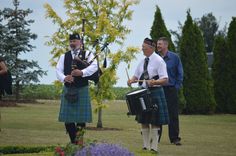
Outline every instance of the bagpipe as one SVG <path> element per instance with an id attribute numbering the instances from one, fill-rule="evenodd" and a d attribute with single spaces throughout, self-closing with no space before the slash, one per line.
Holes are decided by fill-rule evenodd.
<path id="1" fill-rule="evenodd" d="M 80 63 L 83 67 L 83 69 L 87 67 L 93 63 L 106 48 L 107 50 L 107 46 L 110 44 L 107 42 L 105 42 L 101 48 L 100 51 L 97 52 L 92 59 L 88 62 L 88 58 L 91 54 L 92 52 L 90 51 L 86 57 L 86 53 L 84 41 L 84 35 L 85 31 L 84 27 L 85 23 L 85 19 L 82 19 L 82 24 L 81 41 L 81 47 L 80 52 L 81 50 L 82 55 L 75 56 L 72 62 L 72 70 L 76 68 L 78 66 L 75 64 Z M 100 76 L 102 75 L 102 71 L 100 67 L 99 66 L 99 62 L 97 63 L 98 69 L 98 70 L 90 76 L 86 77 L 89 80 L 94 81 L 94 82 L 96 85 L 99 81 Z M 99 40 L 97 38 L 97 40 L 93 42 L 93 49 L 98 43 L 99 45 Z M 103 67 L 106 68 L 106 57 L 103 64 Z"/>

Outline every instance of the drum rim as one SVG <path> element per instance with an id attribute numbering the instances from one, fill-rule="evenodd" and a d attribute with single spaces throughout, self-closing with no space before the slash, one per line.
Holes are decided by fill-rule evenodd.
<path id="1" fill-rule="evenodd" d="M 127 96 L 129 95 L 136 95 L 133 93 L 141 93 L 143 91 L 147 91 L 147 89 L 145 88 L 140 88 L 142 89 L 137 89 L 129 92 L 126 94 Z M 137 92 L 138 91 L 140 92 Z M 132 93 L 133 94 L 131 94 L 131 93 Z"/>

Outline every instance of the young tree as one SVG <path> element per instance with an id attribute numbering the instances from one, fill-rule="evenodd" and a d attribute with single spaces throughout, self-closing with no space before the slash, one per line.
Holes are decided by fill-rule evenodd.
<path id="1" fill-rule="evenodd" d="M 186 20 L 183 28 L 180 48 L 181 58 L 185 74 L 184 75 L 184 79 L 183 83 L 184 89 L 184 93 L 186 100 L 186 113 L 210 113 L 214 112 L 215 106 L 215 102 L 212 91 L 211 87 L 211 83 L 208 70 L 206 52 L 204 46 L 203 38 L 199 29 L 197 25 L 194 23 L 190 14 L 190 9 L 187 12 L 187 20 Z"/>
<path id="2" fill-rule="evenodd" d="M 19 100 L 19 94 L 21 86 L 25 84 L 29 84 L 31 82 L 39 82 L 38 76 L 42 76 L 41 77 L 47 73 L 41 69 L 38 64 L 37 61 L 31 61 L 24 59 L 21 58 L 21 54 L 24 53 L 30 52 L 35 47 L 30 44 L 31 39 L 35 40 L 37 37 L 37 35 L 30 32 L 29 25 L 35 21 L 31 20 L 27 20 L 26 18 L 31 12 L 32 14 L 32 10 L 29 9 L 25 10 L 19 9 L 19 1 L 17 0 L 13 0 L 14 9 L 9 8 L 5 8 L 2 12 L 2 14 L 4 18 L 3 22 L 6 23 L 4 28 L 7 28 L 7 32 L 5 32 L 4 36 L 5 36 L 3 41 L 4 41 L 3 51 L 1 51 L 2 54 L 5 58 L 8 66 L 11 71 L 13 78 L 13 82 L 15 85 L 15 94 L 16 100 Z"/>
<path id="3" fill-rule="evenodd" d="M 227 113 L 228 113 L 227 106 L 229 102 L 228 97 L 229 99 L 229 88 L 228 84 L 231 72 L 231 70 L 232 69 L 228 68 L 229 60 L 229 56 L 228 58 L 229 51 L 225 36 L 219 35 L 217 35 L 215 39 L 213 51 L 213 58 L 214 58 L 212 66 L 212 77 L 214 81 L 214 92 L 215 98 L 217 105 L 216 109 L 218 112 Z"/>
<path id="4" fill-rule="evenodd" d="M 204 41 L 206 52 L 212 52 L 214 40 L 216 33 L 218 29 L 219 25 L 217 21 L 215 16 L 211 13 L 209 13 L 204 15 L 203 15 L 200 20 L 197 20 L 197 23 L 199 27 L 203 34 Z"/>
<path id="5" fill-rule="evenodd" d="M 58 24 L 59 27 L 57 32 L 54 33 L 49 42 L 47 42 L 48 45 L 53 47 L 51 54 L 53 54 L 52 65 L 55 65 L 58 58 L 62 54 L 68 50 L 68 34 L 75 32 L 82 33 L 82 19 L 86 19 L 85 30 L 85 41 L 86 45 L 85 47 L 87 50 L 92 47 L 93 41 L 102 38 L 104 42 L 115 43 L 122 46 L 124 41 L 125 37 L 130 31 L 123 23 L 127 20 L 131 20 L 132 12 L 129 7 L 139 2 L 136 0 L 113 0 L 109 1 L 103 0 L 89 0 L 79 1 L 69 0 L 65 0 L 64 4 L 66 11 L 67 19 L 63 21 L 63 19 L 57 15 L 57 14 L 49 4 L 44 4 L 47 11 L 47 17 L 52 19 L 54 23 Z M 97 105 L 98 116 L 98 120 L 97 127 L 102 127 L 102 109 L 104 106 L 103 101 L 106 99 L 112 99 L 115 95 L 111 89 L 117 80 L 116 71 L 120 62 L 130 63 L 138 49 L 133 47 L 129 47 L 124 51 L 120 49 L 118 51 L 114 51 L 110 53 L 103 53 L 103 52 L 99 54 L 99 61 L 104 59 L 105 55 L 110 59 L 110 65 L 106 68 L 101 67 L 103 72 L 103 73 L 97 86 L 91 87 L 91 92 L 93 103 Z M 101 45 L 98 44 L 96 47 L 96 53 L 100 53 Z"/>
<path id="6" fill-rule="evenodd" d="M 227 42 L 229 50 L 228 49 L 228 54 L 226 54 L 228 59 L 228 64 L 227 69 L 230 69 L 229 74 L 230 72 L 229 78 L 227 82 L 223 82 L 229 87 L 227 89 L 229 90 L 228 99 L 227 109 L 229 113 L 236 113 L 236 93 L 235 95 L 236 88 L 236 84 L 235 80 L 236 76 L 236 62 L 235 64 L 236 56 L 236 21 L 236 17 L 233 17 L 231 22 L 230 23 L 228 30 L 227 37 Z"/>
<path id="7" fill-rule="evenodd" d="M 157 5 L 156 7 L 156 11 L 154 17 L 153 26 L 152 24 L 150 35 L 152 39 L 157 41 L 160 37 L 167 37 L 169 40 L 169 50 L 173 51 L 174 53 L 175 51 L 175 47 L 172 41 L 171 36 L 171 35 L 167 29 L 165 25 L 165 23 L 162 17 L 161 11 L 159 7 Z"/>

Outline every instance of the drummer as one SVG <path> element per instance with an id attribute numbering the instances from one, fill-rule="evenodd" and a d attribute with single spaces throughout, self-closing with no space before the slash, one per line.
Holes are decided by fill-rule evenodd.
<path id="1" fill-rule="evenodd" d="M 168 114 L 168 110 L 164 93 L 162 86 L 167 83 L 168 79 L 166 65 L 163 59 L 159 55 L 155 53 L 155 42 L 149 38 L 145 38 L 142 45 L 142 50 L 145 58 L 141 60 L 136 69 L 134 76 L 130 79 L 129 79 L 127 83 L 129 86 L 133 83 L 138 82 L 140 87 L 149 89 L 151 93 L 152 103 L 154 107 L 151 111 L 147 112 L 143 112 L 140 114 L 136 115 L 137 122 L 141 124 L 141 129 L 143 141 L 143 150 L 150 150 L 155 153 L 159 153 L 158 142 L 159 137 L 158 133 L 160 126 L 168 124 L 169 120 Z"/>

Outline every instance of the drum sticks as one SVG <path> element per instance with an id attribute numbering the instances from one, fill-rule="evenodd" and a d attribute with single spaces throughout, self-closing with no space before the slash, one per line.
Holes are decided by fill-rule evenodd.
<path id="1" fill-rule="evenodd" d="M 127 68 L 126 67 L 126 72 L 128 80 L 130 79 L 129 76 Z"/>
<path id="2" fill-rule="evenodd" d="M 127 68 L 126 69 L 126 74 L 129 81 L 130 79 Z M 131 84 L 129 87 L 132 88 Z"/>

